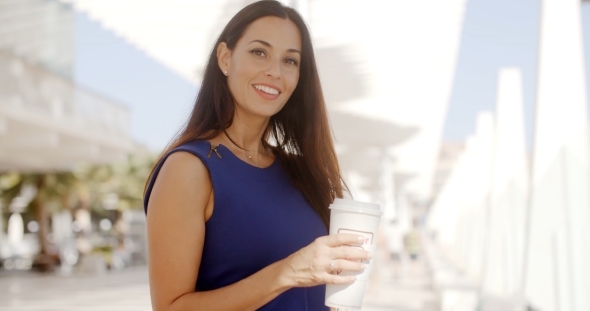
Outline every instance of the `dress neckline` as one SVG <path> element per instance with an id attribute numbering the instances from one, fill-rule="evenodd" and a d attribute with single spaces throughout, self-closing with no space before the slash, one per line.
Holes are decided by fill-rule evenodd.
<path id="1" fill-rule="evenodd" d="M 216 145 L 219 147 L 220 146 L 224 148 L 232 157 L 246 165 L 255 169 L 263 170 L 268 169 L 275 165 L 277 161 L 277 157 L 276 156 L 271 164 L 265 167 L 259 167 L 245 161 L 232 152 L 228 147 L 221 143 Z M 213 143 L 209 141 L 205 141 L 209 143 L 209 146 L 210 150 L 213 145 Z"/>

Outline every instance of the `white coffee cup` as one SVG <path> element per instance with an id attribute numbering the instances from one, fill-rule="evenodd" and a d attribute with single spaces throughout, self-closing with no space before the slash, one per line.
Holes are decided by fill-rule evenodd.
<path id="1" fill-rule="evenodd" d="M 375 254 L 375 241 L 382 212 L 377 204 L 363 202 L 347 199 L 337 199 L 330 205 L 331 212 L 329 234 L 347 233 L 356 234 L 365 237 L 365 242 L 361 245 L 355 245 Z M 363 273 L 347 271 L 342 271 L 339 275 L 355 275 L 356 279 L 353 283 L 341 285 L 329 284 L 326 285 L 325 305 L 334 308 L 338 308 L 352 310 L 361 310 L 362 303 L 366 286 L 372 265 L 372 260 L 364 260 L 366 267 Z"/>

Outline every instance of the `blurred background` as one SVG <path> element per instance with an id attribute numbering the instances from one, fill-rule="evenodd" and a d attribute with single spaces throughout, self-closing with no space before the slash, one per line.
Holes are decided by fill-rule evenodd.
<path id="1" fill-rule="evenodd" d="M 355 199 L 379 203 L 384 211 L 375 264 L 362 310 L 531 310 L 590 311 L 590 162 L 588 120 L 590 57 L 590 1 L 570 0 L 363 0 L 283 0 L 301 13 L 310 28 L 343 174 Z M 206 59 L 217 36 L 230 18 L 252 0 L 0 0 L 0 310 L 151 310 L 146 266 L 145 219 L 142 208 L 143 186 L 156 157 L 185 121 L 195 99 Z"/>

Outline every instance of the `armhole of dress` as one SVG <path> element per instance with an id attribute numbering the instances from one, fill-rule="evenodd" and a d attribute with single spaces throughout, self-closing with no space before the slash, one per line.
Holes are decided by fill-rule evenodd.
<path id="1" fill-rule="evenodd" d="M 207 162 L 204 156 L 200 154 L 195 150 L 188 148 L 184 147 L 180 147 L 172 150 L 161 159 L 153 173 L 149 182 L 148 187 L 144 196 L 144 212 L 147 218 L 149 199 L 154 185 L 158 175 L 164 163 L 170 155 L 176 152 L 185 152 L 189 153 L 193 155 L 201 161 L 207 170 L 209 174 L 210 178 L 211 178 L 211 172 Z M 213 181 L 211 180 L 211 184 L 213 188 Z"/>

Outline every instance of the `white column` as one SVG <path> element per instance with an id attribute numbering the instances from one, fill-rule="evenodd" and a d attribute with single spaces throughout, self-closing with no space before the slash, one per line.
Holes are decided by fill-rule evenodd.
<path id="1" fill-rule="evenodd" d="M 517 277 L 521 275 L 518 270 L 522 265 L 524 221 L 527 193 L 526 182 L 527 176 L 527 168 L 522 88 L 522 81 L 520 69 L 515 68 L 504 68 L 499 71 L 496 104 L 496 116 L 494 128 L 494 137 L 493 164 L 489 217 L 489 239 L 486 248 L 486 262 L 483 286 L 484 291 L 496 295 L 508 297 L 513 296 L 516 292 L 520 283 Z"/>
<path id="2" fill-rule="evenodd" d="M 480 280 L 484 261 L 484 244 L 486 233 L 486 218 L 488 199 L 491 180 L 491 164 L 492 154 L 494 117 L 491 113 L 486 112 L 478 114 L 476 134 L 468 138 L 465 150 L 434 204 L 427 223 L 428 227 L 436 231 L 442 246 L 450 251 L 456 263 L 462 268 L 475 280 Z"/>
<path id="3" fill-rule="evenodd" d="M 20 213 L 13 213 L 10 217 L 8 221 L 8 241 L 11 246 L 15 248 L 18 248 L 22 242 L 24 233 L 24 225 L 22 217 Z"/>
<path id="4" fill-rule="evenodd" d="M 465 245 L 464 224 L 463 220 L 467 209 L 467 202 L 470 201 L 471 190 L 466 188 L 470 186 L 471 171 L 474 146 L 475 146 L 475 138 L 471 136 L 467 139 L 464 151 L 457 161 L 456 164 L 432 205 L 426 223 L 427 228 L 435 233 L 437 237 L 437 241 L 443 248 L 451 251 L 457 261 L 457 263 L 463 267 L 464 261 L 460 259 L 463 258 L 466 250 Z"/>
<path id="5" fill-rule="evenodd" d="M 72 224 L 73 220 L 70 212 L 66 210 L 52 215 L 52 225 L 53 237 L 56 242 L 60 244 L 69 239 L 73 236 Z"/>
<path id="6" fill-rule="evenodd" d="M 393 160 L 392 156 L 388 152 L 388 148 L 383 146 L 382 151 L 382 158 L 380 168 L 380 172 L 381 176 L 380 180 L 381 194 L 381 210 L 383 211 L 383 215 L 382 219 L 387 221 L 396 218 L 395 201 L 394 176 L 394 167 Z"/>
<path id="7" fill-rule="evenodd" d="M 484 245 L 486 240 L 487 228 L 487 216 L 491 175 L 492 158 L 494 117 L 492 113 L 488 112 L 480 112 L 477 117 L 474 155 L 471 170 L 470 169 L 471 177 L 467 182 L 463 184 L 465 191 L 472 191 L 465 214 L 468 215 L 468 226 L 467 233 L 469 238 L 467 246 L 466 270 L 471 277 L 480 282 L 482 275 L 482 270 L 484 263 Z"/>
<path id="8" fill-rule="evenodd" d="M 403 239 L 402 224 L 405 214 L 400 210 L 403 204 L 398 204 L 396 197 L 400 197 L 396 191 L 395 178 L 394 159 L 391 155 L 388 147 L 382 147 L 382 158 L 380 168 L 381 176 L 380 180 L 381 194 L 381 207 L 383 214 L 381 218 L 380 229 L 383 233 L 385 237 L 388 254 L 401 254 L 403 251 Z"/>
<path id="9" fill-rule="evenodd" d="M 590 310 L 590 246 L 589 242 L 590 230 L 590 183 L 588 173 L 588 148 L 586 98 L 580 4 L 580 0 L 543 0 L 541 10 L 541 24 L 533 157 L 533 190 L 528 218 L 529 226 L 523 288 L 527 299 L 537 310 Z"/>

